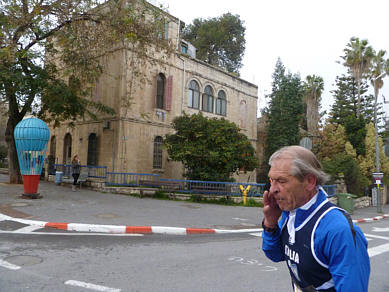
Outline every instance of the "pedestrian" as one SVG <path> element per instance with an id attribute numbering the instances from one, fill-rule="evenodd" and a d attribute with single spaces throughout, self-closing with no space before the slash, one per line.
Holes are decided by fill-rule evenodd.
<path id="1" fill-rule="evenodd" d="M 328 175 L 323 172 L 320 163 L 312 152 L 305 148 L 298 146 L 287 146 L 275 152 L 269 159 L 270 170 L 268 174 L 271 183 L 270 190 L 264 192 L 263 201 L 263 243 L 262 248 L 268 258 L 275 262 L 286 261 L 290 274 L 294 291 L 306 291 L 367 292 L 370 270 L 370 264 L 367 249 L 367 241 L 360 228 L 354 225 L 349 214 L 330 202 L 322 186 L 328 179 Z"/>
<path id="2" fill-rule="evenodd" d="M 80 175 L 81 166 L 80 161 L 77 154 L 73 157 L 72 164 L 72 175 L 74 180 L 72 186 L 72 191 L 76 191 L 76 186 L 78 179 Z"/>

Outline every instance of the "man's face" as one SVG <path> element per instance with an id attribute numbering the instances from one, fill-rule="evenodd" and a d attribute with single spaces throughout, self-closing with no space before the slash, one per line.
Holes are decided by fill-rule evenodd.
<path id="1" fill-rule="evenodd" d="M 275 198 L 280 209 L 284 211 L 290 211 L 302 206 L 310 199 L 309 194 L 306 187 L 307 185 L 307 181 L 306 177 L 303 181 L 298 180 L 295 176 L 290 175 L 290 171 L 292 160 L 291 158 L 280 158 L 273 161 L 271 168 L 268 174 L 271 181 L 270 195 Z"/>

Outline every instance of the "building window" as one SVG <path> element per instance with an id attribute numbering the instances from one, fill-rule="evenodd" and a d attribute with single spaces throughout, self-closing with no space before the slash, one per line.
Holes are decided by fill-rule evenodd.
<path id="1" fill-rule="evenodd" d="M 224 91 L 222 90 L 221 89 L 218 93 L 218 96 L 216 100 L 216 114 L 217 114 L 221 115 L 226 116 L 226 95 Z"/>
<path id="2" fill-rule="evenodd" d="M 70 164 L 72 159 L 71 154 L 72 156 L 72 138 L 69 132 L 65 136 L 64 140 L 63 157 L 63 164 Z"/>
<path id="3" fill-rule="evenodd" d="M 188 45 L 184 43 L 181 43 L 181 52 L 185 54 L 188 54 Z"/>
<path id="4" fill-rule="evenodd" d="M 98 154 L 97 145 L 97 135 L 94 133 L 93 133 L 89 135 L 88 142 L 88 150 L 87 161 L 87 165 L 94 166 L 98 165 L 97 164 L 97 158 Z"/>
<path id="5" fill-rule="evenodd" d="M 208 112 L 213 112 L 214 102 L 213 90 L 211 86 L 207 85 L 205 88 L 202 101 L 202 110 Z"/>
<path id="6" fill-rule="evenodd" d="M 240 103 L 240 128 L 246 128 L 247 111 L 247 106 L 246 101 L 242 100 Z"/>
<path id="7" fill-rule="evenodd" d="M 188 107 L 192 108 L 199 109 L 199 105 L 200 95 L 199 86 L 197 82 L 193 80 L 191 81 L 190 81 L 188 93 Z"/>
<path id="8" fill-rule="evenodd" d="M 157 77 L 157 94 L 156 107 L 160 109 L 163 109 L 164 107 L 164 101 L 165 87 L 165 83 L 166 79 L 164 75 L 165 74 L 160 73 Z"/>
<path id="9" fill-rule="evenodd" d="M 163 139 L 161 136 L 157 136 L 154 140 L 153 160 L 153 168 L 156 169 L 161 169 L 162 167 L 162 149 Z"/>

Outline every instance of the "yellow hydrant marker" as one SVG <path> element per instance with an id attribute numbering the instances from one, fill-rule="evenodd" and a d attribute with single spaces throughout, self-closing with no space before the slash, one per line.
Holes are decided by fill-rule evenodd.
<path id="1" fill-rule="evenodd" d="M 251 187 L 249 184 L 246 188 L 246 190 L 243 185 L 240 185 L 240 190 L 242 191 L 243 197 L 243 201 L 244 205 L 246 205 L 247 195 L 247 194 Z"/>

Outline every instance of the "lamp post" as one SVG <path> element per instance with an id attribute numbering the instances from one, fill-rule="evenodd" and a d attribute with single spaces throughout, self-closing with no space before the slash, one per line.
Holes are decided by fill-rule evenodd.
<path id="1" fill-rule="evenodd" d="M 380 173 L 380 152 L 378 140 L 378 132 L 377 111 L 377 105 L 378 95 L 377 84 L 377 80 L 385 76 L 386 74 L 387 73 L 383 73 L 378 76 L 374 78 L 374 86 L 375 98 L 374 117 L 376 145 L 376 173 Z M 377 188 L 377 211 L 378 213 L 382 213 L 382 207 L 380 186 L 378 183 Z"/>

